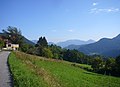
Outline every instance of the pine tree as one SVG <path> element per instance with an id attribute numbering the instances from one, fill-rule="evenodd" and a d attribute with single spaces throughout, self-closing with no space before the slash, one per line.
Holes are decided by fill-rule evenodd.
<path id="1" fill-rule="evenodd" d="M 41 36 L 37 42 L 36 47 L 41 46 L 42 41 L 42 37 Z"/>
<path id="2" fill-rule="evenodd" d="M 37 48 L 39 46 L 43 47 L 47 47 L 48 45 L 47 41 L 45 37 L 40 37 L 36 45 Z"/>
<path id="3" fill-rule="evenodd" d="M 48 45 L 47 41 L 45 37 L 43 37 L 42 41 L 42 45 L 43 47 L 47 47 Z"/>

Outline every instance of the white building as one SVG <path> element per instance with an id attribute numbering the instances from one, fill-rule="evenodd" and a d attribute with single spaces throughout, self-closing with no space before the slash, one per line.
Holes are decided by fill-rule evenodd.
<path id="1" fill-rule="evenodd" d="M 9 50 L 18 50 L 19 46 L 19 44 L 14 44 L 8 43 L 10 44 L 6 44 L 6 49 Z"/>

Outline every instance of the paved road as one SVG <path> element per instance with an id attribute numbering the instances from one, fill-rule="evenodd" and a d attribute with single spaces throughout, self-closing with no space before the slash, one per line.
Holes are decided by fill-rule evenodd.
<path id="1" fill-rule="evenodd" d="M 7 62 L 8 57 L 10 53 L 11 52 L 5 51 L 1 52 L 0 53 L 0 87 L 12 87 L 12 83 L 10 74 Z"/>

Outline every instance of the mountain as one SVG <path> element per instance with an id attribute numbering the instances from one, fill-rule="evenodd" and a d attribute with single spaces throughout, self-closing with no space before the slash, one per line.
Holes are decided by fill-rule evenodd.
<path id="1" fill-rule="evenodd" d="M 73 45 L 70 45 L 64 48 L 72 50 L 74 49 L 78 49 L 82 46 L 84 45 L 77 45 L 71 44 Z"/>
<path id="2" fill-rule="evenodd" d="M 53 42 L 48 42 L 48 45 L 52 45 L 51 44 L 55 45 L 55 43 Z"/>
<path id="3" fill-rule="evenodd" d="M 92 43 L 96 42 L 92 40 L 85 41 L 79 40 L 68 40 L 63 42 L 58 42 L 56 45 L 63 47 L 63 48 L 68 46 L 71 45 L 82 45 Z"/>
<path id="4" fill-rule="evenodd" d="M 31 40 L 32 42 L 36 44 L 38 40 Z"/>
<path id="5" fill-rule="evenodd" d="M 35 43 L 34 43 L 23 36 L 24 43 L 25 41 L 26 43 L 31 45 L 35 45 Z"/>
<path id="6" fill-rule="evenodd" d="M 4 34 L 0 32 L 0 36 L 4 36 Z"/>
<path id="7" fill-rule="evenodd" d="M 96 54 L 103 55 L 109 57 L 115 57 L 119 55 L 120 55 L 120 33 L 119 35 L 111 39 L 107 38 L 103 38 L 101 39 L 97 42 L 85 45 L 79 47 L 78 50 L 86 54 L 91 55 Z"/>

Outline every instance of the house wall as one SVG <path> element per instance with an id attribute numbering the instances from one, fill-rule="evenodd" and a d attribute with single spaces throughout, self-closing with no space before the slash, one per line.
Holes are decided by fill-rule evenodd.
<path id="1" fill-rule="evenodd" d="M 19 46 L 19 44 L 11 44 L 12 49 L 14 50 L 18 50 Z"/>
<path id="2" fill-rule="evenodd" d="M 9 50 L 18 50 L 19 46 L 19 44 L 12 44 L 8 43 L 10 44 L 6 44 L 6 48 Z"/>

